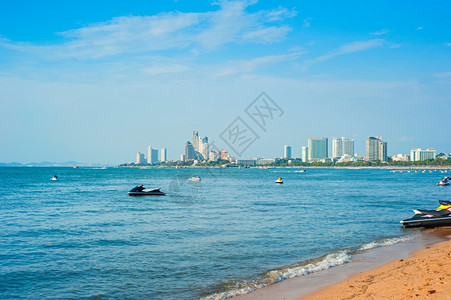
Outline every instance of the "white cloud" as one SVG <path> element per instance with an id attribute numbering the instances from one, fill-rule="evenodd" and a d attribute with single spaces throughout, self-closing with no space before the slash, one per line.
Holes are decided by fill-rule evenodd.
<path id="1" fill-rule="evenodd" d="M 398 138 L 398 141 L 401 142 L 409 142 L 417 140 L 417 138 L 416 137 L 402 136 Z"/>
<path id="2" fill-rule="evenodd" d="M 177 49 L 188 49 L 200 48 L 206 50 L 211 50 L 229 43 L 270 43 L 282 40 L 292 28 L 279 22 L 295 16 L 295 11 L 280 7 L 271 11 L 263 10 L 247 13 L 246 8 L 256 2 L 248 1 L 222 1 L 213 4 L 219 5 L 219 9 L 200 13 L 188 13 L 176 12 L 166 13 L 150 16 L 127 16 L 117 17 L 105 22 L 91 24 L 85 27 L 58 33 L 69 41 L 59 45 L 43 46 L 14 42 L 4 39 L 0 40 L 0 46 L 15 50 L 29 52 L 54 58 L 64 57 L 82 59 L 95 59 L 122 54 L 133 53 L 148 53 L 153 51 Z"/>
<path id="3" fill-rule="evenodd" d="M 447 78 L 451 78 L 451 71 L 448 72 L 436 73 L 434 76 L 438 78 L 442 78 L 440 79 Z"/>
<path id="4" fill-rule="evenodd" d="M 417 30 L 422 30 L 425 28 L 422 26 L 420 26 L 415 29 Z"/>
<path id="5" fill-rule="evenodd" d="M 311 64 L 322 62 L 326 61 L 334 57 L 346 54 L 367 50 L 372 48 L 379 47 L 383 45 L 385 41 L 382 39 L 372 39 L 374 40 L 362 41 L 357 41 L 349 43 L 338 48 L 324 55 L 318 57 L 311 62 Z"/>
<path id="6" fill-rule="evenodd" d="M 384 35 L 390 32 L 390 30 L 388 29 L 384 29 L 374 32 L 370 33 L 370 35 L 375 35 L 377 36 Z"/>
<path id="7" fill-rule="evenodd" d="M 147 74 L 148 75 L 156 75 L 172 73 L 178 73 L 188 71 L 190 68 L 187 66 L 176 64 L 172 64 L 168 65 L 154 65 L 147 67 L 143 68 L 143 72 Z"/>
<path id="8" fill-rule="evenodd" d="M 312 18 L 307 18 L 303 20 L 303 23 L 302 27 L 305 28 L 309 28 L 311 25 L 310 21 L 311 19 Z"/>
<path id="9" fill-rule="evenodd" d="M 252 71 L 262 66 L 267 65 L 288 61 L 296 60 L 298 58 L 302 55 L 306 53 L 305 51 L 300 51 L 292 53 L 281 55 L 272 55 L 259 57 L 249 60 L 240 60 L 227 62 L 224 66 L 219 67 L 219 71 L 216 76 L 224 76 L 233 75 L 241 73 L 247 73 Z"/>

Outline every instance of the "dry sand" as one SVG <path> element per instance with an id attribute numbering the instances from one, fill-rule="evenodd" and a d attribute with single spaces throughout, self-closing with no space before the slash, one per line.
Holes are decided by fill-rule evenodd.
<path id="1" fill-rule="evenodd" d="M 291 278 L 275 284 L 258 289 L 248 294 L 244 294 L 231 298 L 235 300 L 259 300 L 336 299 L 451 299 L 450 283 L 451 263 L 451 229 L 439 228 L 422 231 L 420 238 L 411 241 L 399 243 L 394 245 L 377 248 L 352 254 L 352 262 L 340 266 L 298 277 Z M 444 292 L 447 287 L 449 292 Z"/>
<path id="2" fill-rule="evenodd" d="M 304 297 L 298 298 L 303 300 L 330 299 L 441 299 L 451 299 L 451 241 L 446 241 L 413 253 L 413 257 L 406 258 L 397 260 L 371 270 L 354 275 L 346 280 Z"/>

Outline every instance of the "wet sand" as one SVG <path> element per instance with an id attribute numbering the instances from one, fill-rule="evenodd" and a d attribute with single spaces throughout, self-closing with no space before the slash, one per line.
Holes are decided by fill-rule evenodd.
<path id="1" fill-rule="evenodd" d="M 451 229 L 435 229 L 425 231 L 421 237 L 413 241 L 400 243 L 392 246 L 381 247 L 352 255 L 352 262 L 326 270 L 311 274 L 289 279 L 255 291 L 251 293 L 234 297 L 235 300 L 255 300 L 300 299 L 304 300 L 323 299 L 411 299 L 451 299 L 451 294 L 449 290 L 451 267 Z M 414 257 L 410 257 L 414 251 L 418 251 Z M 448 286 L 448 293 L 444 290 Z"/>

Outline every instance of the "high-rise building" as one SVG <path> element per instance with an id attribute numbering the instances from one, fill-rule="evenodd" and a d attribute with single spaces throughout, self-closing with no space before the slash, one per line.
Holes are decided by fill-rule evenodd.
<path id="1" fill-rule="evenodd" d="M 342 137 L 340 138 L 333 138 L 332 143 L 332 157 L 334 158 L 338 158 L 343 156 L 344 155 L 354 156 L 354 140 Z"/>
<path id="2" fill-rule="evenodd" d="M 343 155 L 345 155 L 354 156 L 355 152 L 354 151 L 354 140 L 352 139 L 341 138 L 343 139 Z"/>
<path id="3" fill-rule="evenodd" d="M 366 159 L 371 162 L 374 161 L 388 161 L 387 150 L 387 144 L 388 143 L 384 142 L 382 137 L 368 137 L 366 141 Z"/>
<path id="4" fill-rule="evenodd" d="M 208 137 L 204 137 L 204 138 L 199 137 L 198 131 L 193 131 L 193 136 L 192 145 L 197 157 L 196 159 L 202 160 L 203 159 L 207 160 L 209 155 L 209 150 Z"/>
<path id="5" fill-rule="evenodd" d="M 308 139 L 308 157 L 309 161 L 312 160 L 319 160 L 324 159 L 328 157 L 328 138 L 311 137 L 309 138 Z"/>
<path id="6" fill-rule="evenodd" d="M 156 149 L 152 149 L 152 148 L 150 145 L 148 148 L 148 153 L 147 162 L 148 164 L 152 164 L 158 162 L 158 150 Z"/>
<path id="7" fill-rule="evenodd" d="M 229 153 L 227 152 L 229 151 L 223 150 L 221 151 L 220 152 L 220 157 L 218 157 L 222 160 L 228 160 L 230 157 Z"/>
<path id="8" fill-rule="evenodd" d="M 200 140 L 199 145 L 199 150 L 198 152 L 202 155 L 203 159 L 208 160 L 209 154 L 209 150 L 208 137 L 204 137 L 204 138 Z"/>
<path id="9" fill-rule="evenodd" d="M 138 152 L 137 155 L 136 164 L 145 164 L 145 157 L 143 153 Z"/>
<path id="10" fill-rule="evenodd" d="M 367 137 L 366 144 L 366 155 L 367 161 L 377 161 L 379 157 L 379 153 L 378 155 L 379 149 L 379 142 L 380 142 L 379 138 L 375 137 Z"/>
<path id="11" fill-rule="evenodd" d="M 290 145 L 285 145 L 284 148 L 284 157 L 285 159 L 289 159 L 292 157 L 292 153 L 291 155 L 292 151 L 291 152 L 292 148 Z"/>
<path id="12" fill-rule="evenodd" d="M 412 148 L 411 151 L 410 160 L 413 161 L 419 161 L 431 159 L 435 159 L 436 155 L 436 150 L 433 148 L 428 148 L 425 150 L 420 149 L 422 148 Z"/>
<path id="13" fill-rule="evenodd" d="M 185 155 L 183 154 L 181 154 L 180 159 L 180 161 L 183 161 L 181 162 L 185 161 Z"/>
<path id="14" fill-rule="evenodd" d="M 341 138 L 333 138 L 332 141 L 332 157 L 335 158 L 340 158 L 342 155 L 343 157 L 343 139 Z"/>
<path id="15" fill-rule="evenodd" d="M 210 161 L 216 161 L 218 158 L 217 152 L 212 150 L 211 152 L 210 150 L 209 156 L 210 157 L 208 157 Z"/>
<path id="16" fill-rule="evenodd" d="M 301 157 L 303 162 L 308 162 L 308 147 L 302 146 L 302 157 Z"/>
<path id="17" fill-rule="evenodd" d="M 379 145 L 378 155 L 379 155 L 378 159 L 383 162 L 384 162 L 388 161 L 387 150 L 387 142 L 380 141 L 378 147 Z"/>
<path id="18" fill-rule="evenodd" d="M 196 159 L 196 156 L 194 148 L 191 142 L 187 141 L 185 147 L 185 161 L 194 160 Z"/>
<path id="19" fill-rule="evenodd" d="M 199 148 L 200 138 L 198 134 L 198 131 L 193 131 L 193 133 L 192 144 L 195 151 L 199 152 Z"/>
<path id="20" fill-rule="evenodd" d="M 162 162 L 166 162 L 167 160 L 167 150 L 166 148 L 162 148 L 160 152 L 160 161 Z"/>

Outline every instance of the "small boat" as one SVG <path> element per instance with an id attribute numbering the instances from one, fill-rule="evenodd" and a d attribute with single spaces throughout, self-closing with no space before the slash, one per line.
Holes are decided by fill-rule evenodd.
<path id="1" fill-rule="evenodd" d="M 52 181 L 58 181 L 58 176 L 56 175 L 51 178 L 49 179 Z"/>
<path id="2" fill-rule="evenodd" d="M 141 186 L 137 186 L 130 190 L 128 194 L 130 195 L 128 196 L 137 196 L 156 195 L 165 195 L 165 193 L 159 190 L 161 189 L 159 188 L 145 189 L 142 184 Z"/>
<path id="3" fill-rule="evenodd" d="M 201 180 L 202 179 L 198 176 L 196 176 L 189 178 L 188 181 L 195 182 L 200 182 Z"/>
<path id="4" fill-rule="evenodd" d="M 277 184 L 283 184 L 283 181 L 281 177 L 278 177 L 276 181 L 274 182 Z"/>
<path id="5" fill-rule="evenodd" d="M 439 201 L 440 205 L 437 209 L 433 210 L 414 210 L 415 215 L 408 219 L 400 221 L 401 225 L 402 223 L 404 227 L 423 227 L 427 228 L 447 226 L 451 226 L 451 201 Z"/>

